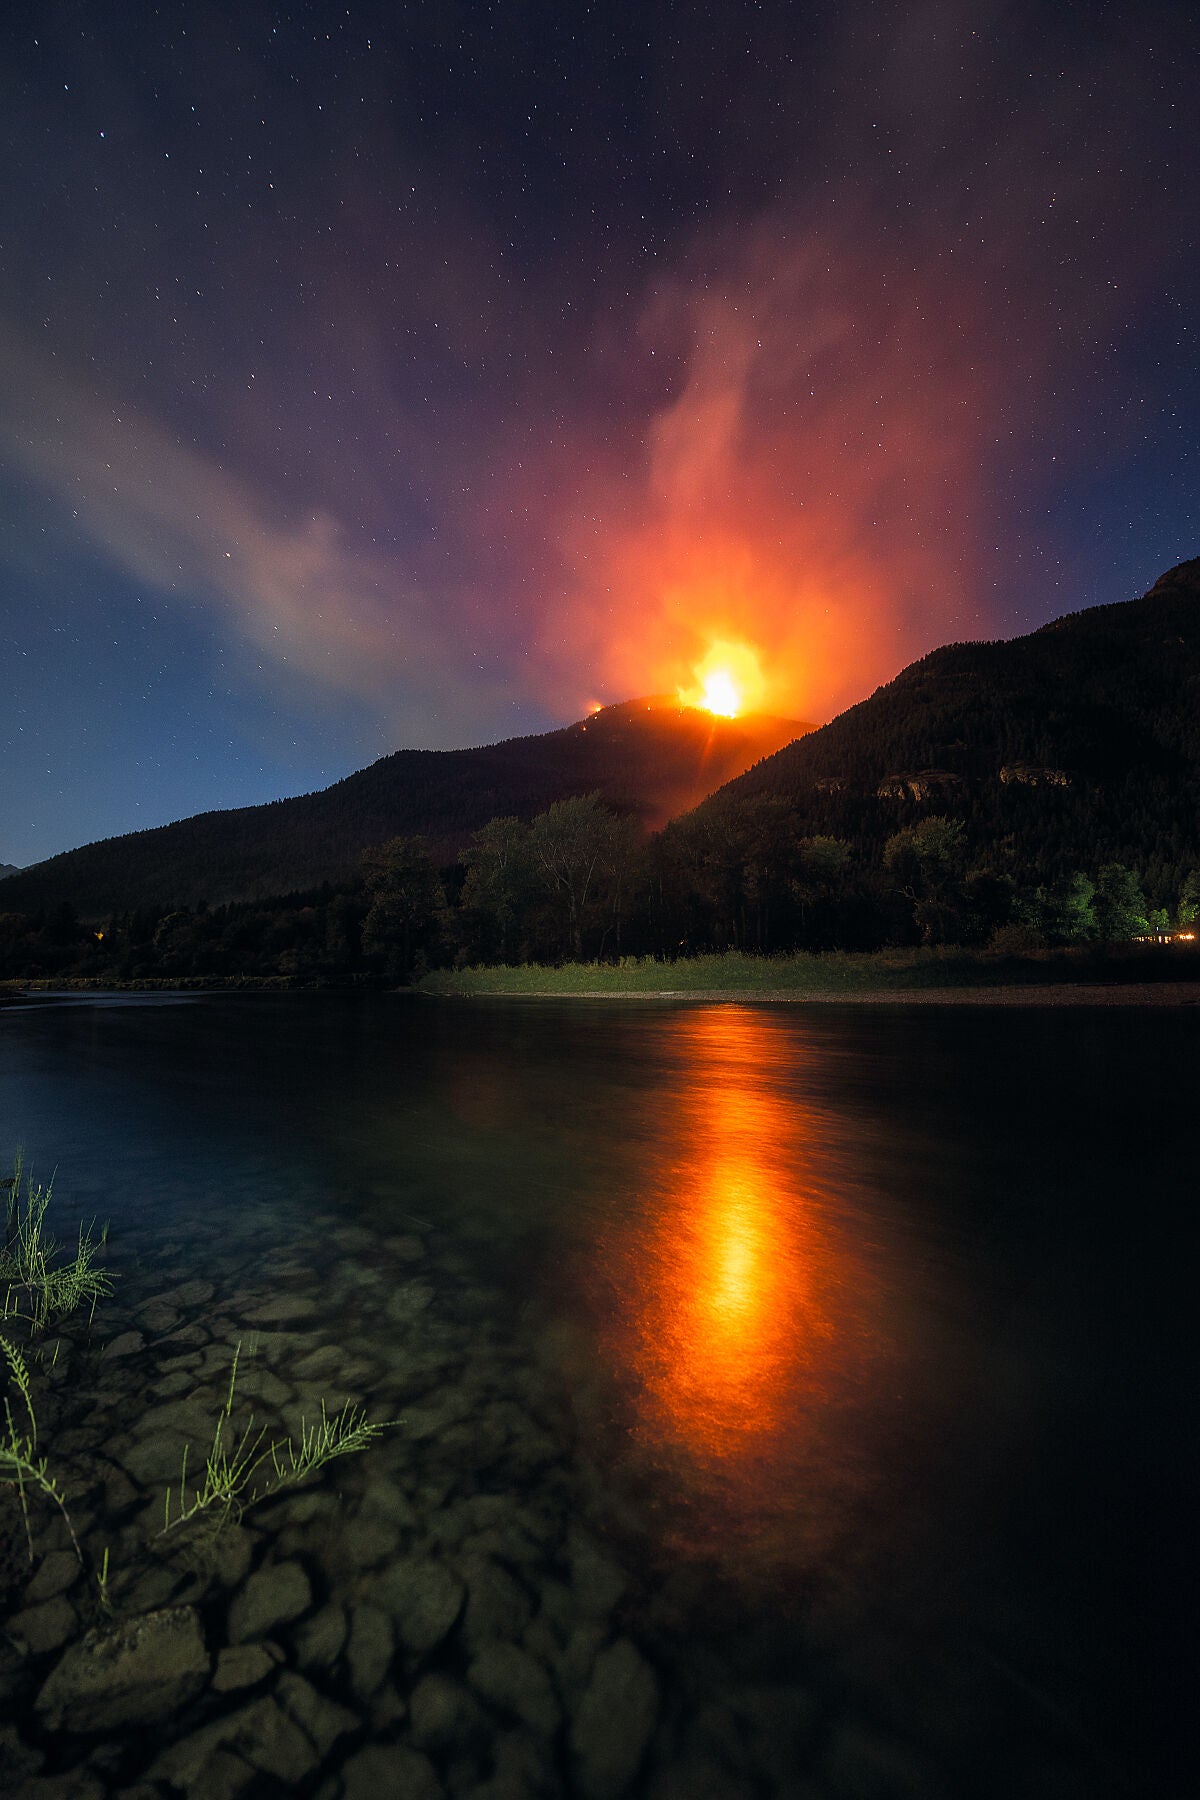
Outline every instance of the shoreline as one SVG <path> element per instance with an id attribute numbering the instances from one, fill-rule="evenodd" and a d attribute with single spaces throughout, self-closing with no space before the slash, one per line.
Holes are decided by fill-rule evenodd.
<path id="1" fill-rule="evenodd" d="M 959 1005 L 1047 1007 L 1070 1006 L 1078 1007 L 1149 1006 L 1200 1007 L 1200 982 L 1106 983 L 1015 984 L 1010 986 L 883 988 L 808 990 L 797 989 L 611 990 L 585 990 L 547 989 L 539 992 L 501 988 L 459 993 L 435 993 L 425 996 L 436 999 L 474 999 L 670 1001 L 697 1003 L 852 1005 Z"/>

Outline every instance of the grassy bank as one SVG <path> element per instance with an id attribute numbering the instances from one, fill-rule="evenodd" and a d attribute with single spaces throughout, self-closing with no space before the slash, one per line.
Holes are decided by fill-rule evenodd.
<path id="1" fill-rule="evenodd" d="M 1040 951 L 1016 958 L 956 947 L 891 949 L 870 953 L 799 953 L 766 958 L 733 952 L 666 963 L 649 958 L 626 958 L 617 963 L 475 967 L 431 972 L 417 984 L 420 992 L 437 995 L 516 994 L 551 995 L 822 994 L 897 990 L 1065 984 L 1175 982 L 1200 981 L 1200 954 L 1184 947 L 1124 946 Z"/>

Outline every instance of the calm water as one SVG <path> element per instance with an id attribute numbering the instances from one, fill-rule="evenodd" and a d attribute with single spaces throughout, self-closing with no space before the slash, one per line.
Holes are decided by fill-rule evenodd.
<path id="1" fill-rule="evenodd" d="M 660 1709 L 632 1793 L 825 1796 L 1186 1794 L 1196 1483 L 1194 1302 L 1200 1017 L 1185 1011 L 894 1010 L 219 996 L 182 1001 L 59 1001 L 0 1013 L 0 1134 L 46 1174 L 56 1163 L 59 1215 L 110 1218 L 113 1258 L 134 1277 L 159 1256 L 231 1293 L 245 1286 L 249 1255 L 269 1287 L 276 1245 L 285 1287 L 319 1265 L 331 1336 L 353 1316 L 356 1267 L 366 1295 L 384 1265 L 370 1245 L 417 1244 L 430 1328 L 466 1332 L 489 1360 L 490 1404 L 529 1406 L 553 1436 L 553 1467 L 522 1477 L 466 1443 L 449 1473 L 416 1489 L 431 1510 L 489 1491 L 521 1502 L 548 1485 L 632 1579 L 606 1630 L 627 1633 L 656 1673 Z M 576 1792 L 564 1759 L 520 1791 Z M 475 1792 L 447 1751 L 437 1767 L 450 1792 Z M 782 1722 L 773 1733 L 744 1695 L 770 1694 Z M 405 1427 L 385 1454 L 403 1480 Z"/>

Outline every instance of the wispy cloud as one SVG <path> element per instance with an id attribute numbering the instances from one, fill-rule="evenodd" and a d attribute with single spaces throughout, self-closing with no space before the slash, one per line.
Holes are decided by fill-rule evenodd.
<path id="1" fill-rule="evenodd" d="M 56 497 L 75 530 L 101 550 L 118 570 L 188 605 L 215 607 L 246 649 L 284 677 L 368 702 L 414 742 L 467 741 L 475 719 L 500 705 L 500 680 L 474 668 L 461 640 L 461 622 L 446 615 L 443 593 L 433 592 L 401 554 L 364 543 L 360 520 L 343 521 L 331 507 L 309 506 L 290 516 L 246 473 L 225 467 L 119 396 L 105 394 L 93 375 L 67 374 L 38 355 L 13 329 L 0 327 L 0 380 L 6 399 L 0 418 L 0 453 Z"/>

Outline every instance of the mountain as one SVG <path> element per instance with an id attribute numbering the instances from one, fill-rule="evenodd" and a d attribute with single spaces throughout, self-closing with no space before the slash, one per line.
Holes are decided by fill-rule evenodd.
<path id="1" fill-rule="evenodd" d="M 497 815 L 532 816 L 560 799 L 598 790 L 608 804 L 653 829 L 812 726 L 760 715 L 729 720 L 655 696 L 607 707 L 563 729 L 474 749 L 443 751 L 401 750 L 317 793 L 246 808 L 202 814 L 166 826 L 100 841 L 46 860 L 6 880 L 2 909 L 29 912 L 68 902 L 85 918 L 100 918 L 135 908 L 211 904 L 310 889 L 352 877 L 363 849 L 397 836 L 423 835 L 443 862 L 453 861 L 473 831 Z"/>
<path id="2" fill-rule="evenodd" d="M 0 863 L 0 880 L 20 872 L 19 866 Z"/>
<path id="3" fill-rule="evenodd" d="M 1199 557 L 1169 570 L 1143 598 L 1076 612 L 1014 640 L 953 644 L 931 652 L 861 703 L 772 756 L 702 804 L 695 818 L 712 821 L 731 805 L 765 796 L 784 802 L 794 830 L 844 837 L 875 858 L 887 836 L 931 813 L 962 819 L 975 852 L 1024 879 L 1046 880 L 1115 860 L 1137 869 L 1154 889 L 1167 889 L 1200 863 L 1200 562 Z"/>

